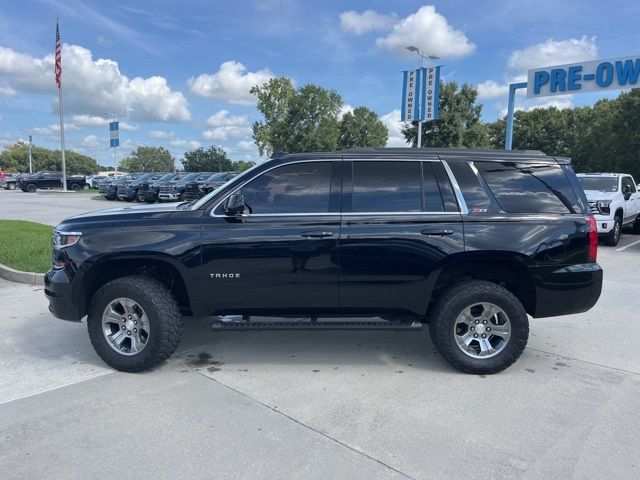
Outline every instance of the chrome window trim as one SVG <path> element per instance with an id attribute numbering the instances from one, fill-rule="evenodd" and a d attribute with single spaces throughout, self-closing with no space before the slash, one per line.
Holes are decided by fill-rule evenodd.
<path id="1" fill-rule="evenodd" d="M 442 212 L 438 211 L 434 212 L 326 212 L 290 213 L 258 214 L 246 214 L 234 216 L 237 218 L 262 217 L 305 216 L 334 216 L 347 215 L 370 216 L 393 215 L 448 215 L 467 214 L 468 211 L 458 184 L 446 161 L 435 159 L 358 159 L 354 161 L 383 161 L 392 162 L 401 161 L 442 163 L 452 184 L 453 188 L 461 210 L 454 212 Z M 246 185 L 246 184 L 264 174 L 276 168 L 299 163 L 323 162 L 346 161 L 353 161 L 349 159 L 344 160 L 337 157 L 335 158 L 325 158 L 319 159 L 297 160 L 276 165 L 262 172 L 257 176 L 243 182 L 212 207 L 209 216 L 215 218 L 231 218 L 226 215 L 219 215 L 215 214 L 215 210 L 225 202 L 228 198 Z"/>
<path id="2" fill-rule="evenodd" d="M 468 214 L 468 208 L 465 201 L 460 187 L 447 161 L 442 160 L 442 163 L 448 176 L 450 181 L 459 205 L 460 211 L 459 213 L 464 214 Z M 471 165 L 473 170 L 478 173 L 476 168 L 471 161 Z"/>

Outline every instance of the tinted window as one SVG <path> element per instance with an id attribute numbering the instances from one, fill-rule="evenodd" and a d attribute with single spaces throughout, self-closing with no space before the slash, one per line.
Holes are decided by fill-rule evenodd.
<path id="1" fill-rule="evenodd" d="M 395 161 L 353 161 L 353 212 L 420 212 L 422 208 L 421 162 Z"/>
<path id="2" fill-rule="evenodd" d="M 564 173 L 558 164 L 530 164 L 510 162 L 477 162 L 476 166 L 481 172 L 484 178 L 503 210 L 510 213 L 576 213 L 582 211 L 577 204 L 577 199 Z"/>
<path id="3" fill-rule="evenodd" d="M 329 211 L 331 175 L 332 162 L 326 161 L 324 162 L 307 162 L 285 165 L 266 172 L 250 182 L 241 189 L 246 204 L 253 214 L 320 213 L 325 213 Z"/>
<path id="4" fill-rule="evenodd" d="M 495 213 L 498 211 L 497 205 L 492 202 L 476 173 L 469 162 L 465 161 L 452 161 L 448 163 L 459 185 L 470 214 Z"/>
<path id="5" fill-rule="evenodd" d="M 432 162 L 428 162 L 432 169 L 437 180 L 441 198 L 444 207 L 444 211 L 451 212 L 458 212 L 459 210 L 453 189 L 448 176 L 443 165 L 440 163 Z M 426 180 L 427 170 L 424 170 L 425 178 Z"/>
<path id="6" fill-rule="evenodd" d="M 622 192 L 625 193 L 636 193 L 636 187 L 633 182 L 631 177 L 626 176 L 622 178 L 621 184 L 622 188 Z"/>
<path id="7" fill-rule="evenodd" d="M 578 177 L 579 181 L 581 185 L 584 190 L 588 190 L 604 192 L 616 192 L 618 188 L 618 178 L 610 176 L 594 176 L 592 177 Z"/>

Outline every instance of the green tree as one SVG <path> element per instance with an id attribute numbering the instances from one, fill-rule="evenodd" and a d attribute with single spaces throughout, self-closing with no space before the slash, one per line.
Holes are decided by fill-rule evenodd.
<path id="1" fill-rule="evenodd" d="M 264 121 L 256 121 L 253 125 L 253 137 L 261 155 L 271 155 L 279 149 L 291 153 L 295 152 L 326 151 L 335 150 L 338 146 L 340 131 L 339 113 L 342 106 L 342 99 L 339 93 L 334 90 L 328 90 L 316 85 L 308 84 L 296 90 L 290 79 L 282 77 L 273 79 L 260 86 L 254 86 L 251 91 L 258 99 L 257 107 L 264 117 Z"/>
<path id="2" fill-rule="evenodd" d="M 251 161 L 241 161 L 243 160 L 239 161 L 232 162 L 232 171 L 236 171 L 241 172 L 246 170 L 250 168 L 255 165 L 255 162 Z"/>
<path id="3" fill-rule="evenodd" d="M 211 146 L 206 149 L 202 147 L 186 152 L 182 161 L 185 171 L 194 172 L 214 172 L 231 171 L 233 166 L 225 150 L 216 146 Z"/>
<path id="4" fill-rule="evenodd" d="M 363 106 L 354 109 L 353 113 L 349 112 L 344 114 L 340 123 L 340 135 L 339 146 L 344 149 L 358 147 L 373 147 L 377 148 L 386 146 L 388 138 L 388 130 L 375 112 Z"/>
<path id="5" fill-rule="evenodd" d="M 174 171 L 175 165 L 175 160 L 169 151 L 163 147 L 140 146 L 131 152 L 130 156 L 124 159 L 120 163 L 120 169 L 131 172 L 170 172 Z"/>
<path id="6" fill-rule="evenodd" d="M 6 146 L 0 154 L 0 169 L 5 170 L 21 172 L 29 172 L 29 166 L 28 144 L 23 142 L 18 142 L 12 145 Z M 42 171 L 62 171 L 61 151 L 48 149 L 34 145 L 32 149 L 32 164 L 33 172 Z M 95 174 L 99 171 L 99 167 L 95 159 L 78 153 L 71 150 L 65 150 L 65 157 L 67 174 L 72 175 L 78 174 L 83 175 Z"/>
<path id="7" fill-rule="evenodd" d="M 440 92 L 439 105 L 440 119 L 422 123 L 422 146 L 427 147 L 489 147 L 489 142 L 486 127 L 480 120 L 482 109 L 482 105 L 476 103 L 478 92 L 476 88 L 464 83 L 459 90 L 456 82 L 440 83 Z M 415 146 L 417 145 L 417 123 L 404 125 L 402 132 L 408 142 Z"/>

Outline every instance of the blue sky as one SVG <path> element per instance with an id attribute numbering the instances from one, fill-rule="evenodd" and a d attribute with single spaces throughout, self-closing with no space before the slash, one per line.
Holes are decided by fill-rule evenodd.
<path id="1" fill-rule="evenodd" d="M 159 1 L 4 0 L 0 5 L 0 145 L 12 143 L 32 130 L 35 144 L 56 148 L 59 144 L 58 121 L 52 62 L 56 16 L 60 17 L 63 46 L 63 83 L 67 147 L 95 157 L 103 164 L 112 163 L 104 112 L 123 113 L 120 158 L 138 145 L 165 145 L 179 160 L 185 150 L 198 146 L 221 145 L 233 159 L 259 159 L 251 138 L 250 124 L 260 116 L 247 89 L 274 76 L 289 76 L 299 85 L 311 82 L 340 91 L 347 108 L 364 105 L 376 111 L 390 128 L 390 146 L 401 146 L 399 116 L 402 70 L 416 67 L 419 59 L 403 49 L 410 43 L 441 57 L 443 79 L 479 85 L 484 120 L 494 120 L 505 113 L 507 83 L 521 81 L 528 68 L 638 53 L 640 2 L 625 1 L 506 1 L 502 0 L 429 2 L 407 1 L 323 1 L 261 0 L 209 1 L 205 0 Z M 534 100 L 518 99 L 519 109 L 550 105 L 563 106 L 593 104 L 599 98 L 617 96 L 617 92 L 605 94 L 585 94 Z"/>

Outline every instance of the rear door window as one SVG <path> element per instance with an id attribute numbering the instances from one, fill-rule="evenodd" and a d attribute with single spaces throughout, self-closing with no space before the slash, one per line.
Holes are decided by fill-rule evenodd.
<path id="1" fill-rule="evenodd" d="M 475 165 L 488 185 L 500 206 L 507 213 L 577 213 L 581 211 L 577 198 L 567 178 L 559 164 L 537 164 L 513 162 L 476 162 Z"/>

